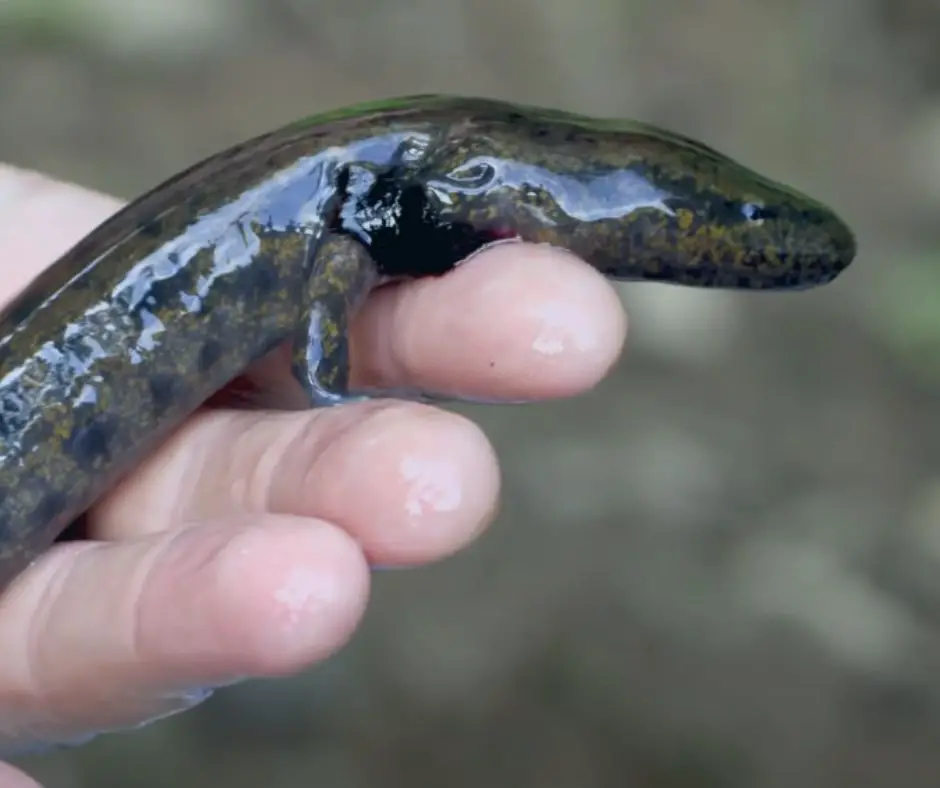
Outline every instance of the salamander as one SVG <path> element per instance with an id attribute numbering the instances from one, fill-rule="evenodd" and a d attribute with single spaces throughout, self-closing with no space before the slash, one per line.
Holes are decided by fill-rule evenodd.
<path id="1" fill-rule="evenodd" d="M 63 531 L 208 399 L 273 348 L 290 343 L 292 371 L 312 407 L 337 405 L 366 397 L 389 395 L 434 401 L 463 398 L 442 393 L 350 391 L 347 326 L 371 290 L 394 280 L 443 275 L 487 245 L 519 239 L 571 250 L 608 278 L 747 290 L 796 290 L 829 283 L 849 265 L 857 252 L 853 232 L 832 210 L 693 139 L 641 122 L 603 119 L 479 98 L 415 96 L 342 110 L 302 120 L 209 157 L 156 187 L 105 221 L 28 285 L 0 314 L 0 592 L 61 535 Z"/>

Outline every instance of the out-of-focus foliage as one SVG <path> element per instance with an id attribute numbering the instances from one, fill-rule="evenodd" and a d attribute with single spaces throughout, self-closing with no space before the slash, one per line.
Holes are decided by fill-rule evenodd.
<path id="1" fill-rule="evenodd" d="M 200 156 L 296 117 L 370 98 L 428 91 L 475 93 L 664 123 L 698 137 L 835 205 L 858 231 L 861 253 L 853 269 L 829 289 L 784 296 L 705 293 L 648 285 L 622 286 L 631 317 L 631 351 L 609 381 L 582 400 L 510 410 L 472 409 L 500 450 L 505 474 L 505 503 L 499 524 L 476 548 L 435 568 L 377 576 L 372 610 L 350 648 L 304 677 L 231 689 L 191 714 L 63 754 L 29 760 L 28 767 L 52 786 L 308 786 L 634 786 L 648 788 L 924 787 L 940 784 L 940 108 L 940 4 L 932 0 L 707 0 L 396 0 L 159 0 L 0 0 L 0 157 L 130 197 Z"/>
<path id="2" fill-rule="evenodd" d="M 6 27 L 10 34 L 34 40 L 54 40 L 67 45 L 78 45 L 112 58 L 135 62 L 147 59 L 159 66 L 171 59 L 193 60 L 208 53 L 217 53 L 225 43 L 238 44 L 238 38 L 246 33 L 248 5 L 242 0 L 161 0 L 157 3 L 150 0 L 1 0 L 0 5 L 0 28 Z"/>

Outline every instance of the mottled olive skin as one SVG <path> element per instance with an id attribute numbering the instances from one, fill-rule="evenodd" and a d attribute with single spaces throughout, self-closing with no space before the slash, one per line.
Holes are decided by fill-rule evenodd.
<path id="1" fill-rule="evenodd" d="M 689 285 L 791 290 L 829 282 L 853 260 L 856 245 L 849 229 L 826 207 L 773 183 L 695 141 L 643 124 L 607 121 L 484 100 L 423 96 L 345 110 L 293 124 L 209 158 L 154 189 L 101 225 L 34 281 L 0 316 L 0 591 L 76 518 L 200 405 L 259 357 L 286 340 L 293 343 L 293 370 L 313 406 L 337 404 L 363 395 L 348 393 L 347 321 L 372 288 L 391 279 L 443 274 L 481 247 L 507 238 L 549 243 L 574 251 L 610 278 L 657 280 Z M 407 392 L 407 396 L 443 400 L 430 392 Z"/>

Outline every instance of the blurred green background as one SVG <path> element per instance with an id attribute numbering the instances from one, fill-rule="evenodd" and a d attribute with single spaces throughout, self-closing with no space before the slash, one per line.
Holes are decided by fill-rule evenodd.
<path id="1" fill-rule="evenodd" d="M 689 133 L 832 204 L 857 229 L 861 253 L 854 267 L 831 287 L 792 295 L 732 294 L 637 284 L 620 287 L 632 319 L 627 359 L 601 388 L 575 401 L 513 409 L 468 409 L 497 444 L 505 469 L 504 509 L 494 530 L 467 553 L 429 569 L 378 575 L 371 610 L 351 645 L 323 666 L 293 680 L 250 684 L 223 692 L 195 712 L 76 750 L 22 761 L 51 788 L 327 786 L 496 786 L 684 788 L 930 787 L 940 784 L 940 132 L 940 2 L 930 0 L 311 0 L 0 0 L 0 158 L 130 198 L 199 157 L 300 116 L 372 98 L 428 91 L 480 94 L 592 113 L 643 118 Z"/>

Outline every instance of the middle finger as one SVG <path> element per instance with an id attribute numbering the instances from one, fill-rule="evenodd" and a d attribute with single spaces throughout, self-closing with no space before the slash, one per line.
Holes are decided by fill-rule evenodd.
<path id="1" fill-rule="evenodd" d="M 222 410 L 202 412 L 179 431 L 163 448 L 92 510 L 88 521 L 92 538 L 117 539 L 177 527 L 184 523 L 266 512 L 303 516 L 331 521 L 351 533 L 373 563 L 408 564 L 441 558 L 459 549 L 479 533 L 495 512 L 499 481 L 496 456 L 480 429 L 465 418 L 430 407 L 384 400 L 342 408 L 282 413 Z"/>

